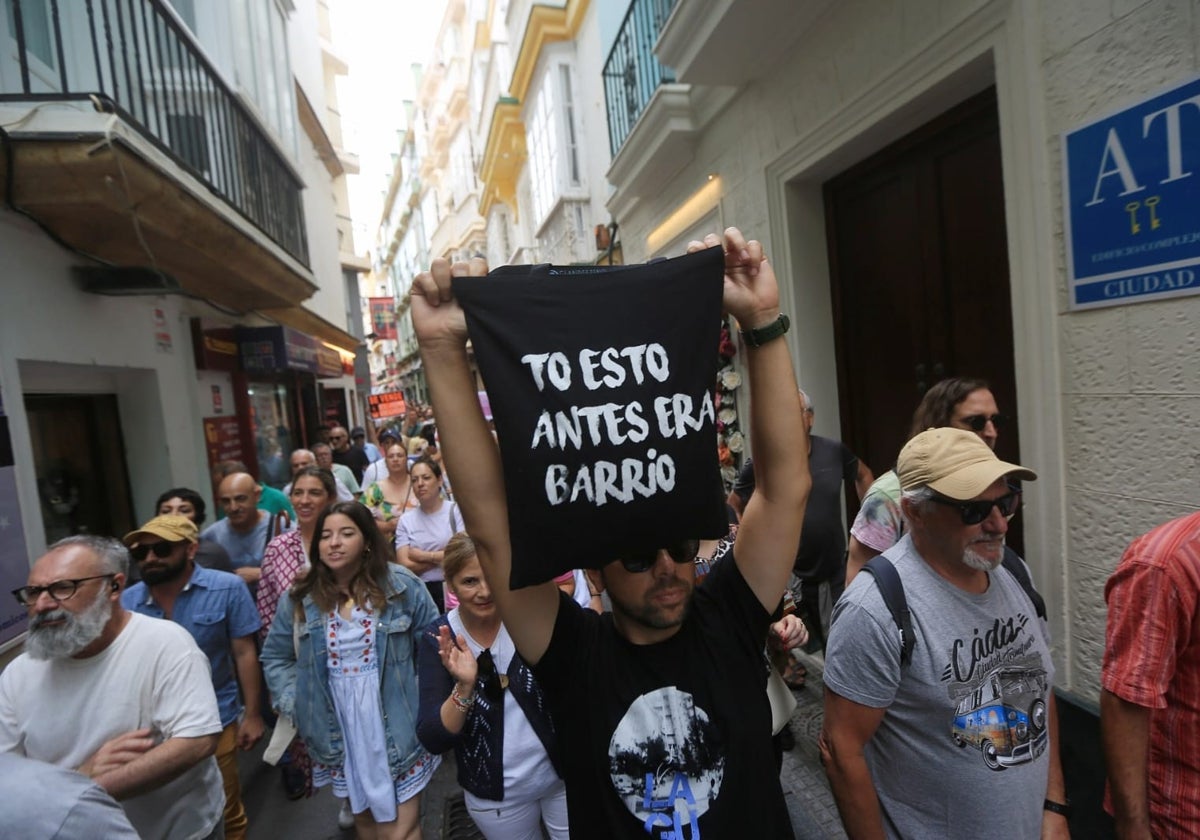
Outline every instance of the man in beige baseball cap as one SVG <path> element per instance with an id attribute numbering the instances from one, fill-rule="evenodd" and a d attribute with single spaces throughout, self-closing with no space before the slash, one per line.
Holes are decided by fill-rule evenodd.
<path id="1" fill-rule="evenodd" d="M 1022 559 L 1005 559 L 1005 533 L 1020 504 L 1021 488 L 1014 481 L 1037 479 L 1033 470 L 1003 461 L 972 431 L 943 427 L 916 434 L 901 451 L 896 466 L 909 533 L 856 576 L 836 606 L 826 654 L 824 726 L 820 742 L 833 792 L 849 836 L 885 836 L 899 837 L 952 838 L 964 836 L 1066 837 L 1068 808 L 1059 760 L 1048 631 Z M 882 593 L 899 589 L 908 615 L 895 618 Z M 925 809 L 912 807 L 914 801 L 954 802 L 950 809 Z"/>

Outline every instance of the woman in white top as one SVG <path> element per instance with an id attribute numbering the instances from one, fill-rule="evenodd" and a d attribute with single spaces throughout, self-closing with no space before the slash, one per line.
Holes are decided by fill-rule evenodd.
<path id="1" fill-rule="evenodd" d="M 452 536 L 463 529 L 463 522 L 456 504 L 442 498 L 442 469 L 437 463 L 423 456 L 410 467 L 409 474 L 413 492 L 419 503 L 418 507 L 402 514 L 396 530 L 395 545 L 398 562 L 416 574 L 424 581 L 440 612 L 445 612 L 443 585 L 444 576 L 442 566 L 445 546 Z"/>
<path id="2" fill-rule="evenodd" d="M 416 732 L 423 745 L 435 754 L 455 750 L 459 780 L 470 816 L 489 840 L 541 840 L 543 823 L 551 840 L 566 840 L 568 833 L 565 787 L 556 769 L 557 753 L 553 729 L 539 684 L 518 653 L 501 620 L 469 536 L 458 532 L 445 547 L 446 587 L 461 599 L 458 606 L 426 627 L 419 641 L 420 707 Z"/>

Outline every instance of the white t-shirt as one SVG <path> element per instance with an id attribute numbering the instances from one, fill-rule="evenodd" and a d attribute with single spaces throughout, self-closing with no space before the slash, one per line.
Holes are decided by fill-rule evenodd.
<path id="1" fill-rule="evenodd" d="M 441 551 L 456 532 L 464 528 L 461 512 L 455 502 L 443 501 L 441 508 L 432 514 L 428 514 L 419 507 L 404 512 L 400 518 L 395 537 L 395 546 L 398 551 L 401 546 L 411 546 L 424 551 Z M 444 572 L 440 565 L 420 574 L 422 581 L 444 581 Z"/>
<path id="2" fill-rule="evenodd" d="M 0 752 L 13 752 L 70 769 L 78 768 L 107 741 L 129 731 L 150 727 L 158 740 L 216 734 L 222 729 L 207 659 L 188 632 L 176 623 L 132 613 L 126 626 L 110 646 L 92 658 L 37 660 L 23 653 L 0 674 Z M 165 785 L 121 803 L 133 826 L 144 840 L 191 840 L 208 836 L 223 817 L 224 797 L 222 781 L 215 759 L 210 756 Z"/>
<path id="3" fill-rule="evenodd" d="M 510 805 L 540 798 L 551 787 L 559 782 L 559 778 L 542 743 L 523 710 L 511 691 L 505 691 L 502 760 L 504 783 L 504 803 Z M 490 649 L 498 673 L 506 675 L 516 647 L 502 623 Z M 473 655 L 477 658 L 484 648 L 466 631 L 456 607 L 447 614 L 447 620 L 453 632 L 464 637 Z M 468 801 L 489 802 L 467 792 Z"/>

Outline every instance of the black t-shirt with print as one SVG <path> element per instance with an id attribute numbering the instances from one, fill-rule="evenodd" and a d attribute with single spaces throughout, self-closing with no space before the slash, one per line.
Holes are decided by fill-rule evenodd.
<path id="1" fill-rule="evenodd" d="M 748 586 L 730 555 L 697 587 L 689 615 L 677 634 L 662 643 L 642 646 L 631 644 L 616 632 L 611 615 L 599 616 L 562 596 L 550 646 L 534 670 L 544 690 L 561 740 L 571 838 L 673 838 L 792 837 L 792 832 L 771 747 L 771 714 L 765 690 L 767 672 L 763 653 L 770 616 Z"/>

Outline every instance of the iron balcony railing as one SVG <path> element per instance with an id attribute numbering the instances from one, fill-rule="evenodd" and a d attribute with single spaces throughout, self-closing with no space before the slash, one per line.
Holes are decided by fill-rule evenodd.
<path id="1" fill-rule="evenodd" d="M 15 58 L 0 52 L 0 62 L 9 62 L 9 67 L 0 67 L 0 101 L 92 100 L 100 109 L 118 114 L 307 268 L 309 260 L 300 181 L 263 129 L 196 46 L 191 36 L 159 0 L 5 0 L 7 35 L 16 44 Z M 19 88 L 10 81 L 19 75 Z"/>
<path id="2" fill-rule="evenodd" d="M 673 71 L 662 66 L 652 50 L 661 30 L 677 0 L 633 0 L 630 6 L 605 64 L 603 72 L 611 154 L 615 157 L 627 138 L 659 85 L 675 81 Z"/>

